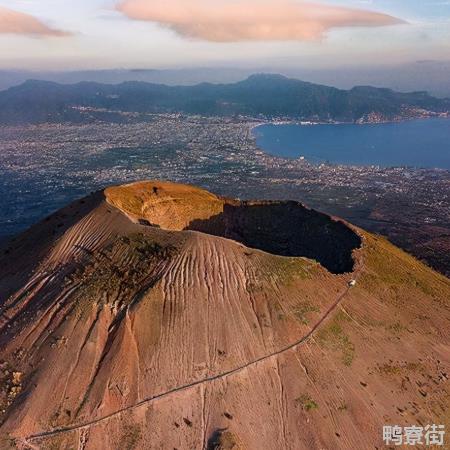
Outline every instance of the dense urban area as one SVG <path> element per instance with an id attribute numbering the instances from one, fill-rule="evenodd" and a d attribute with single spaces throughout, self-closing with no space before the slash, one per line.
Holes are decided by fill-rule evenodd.
<path id="1" fill-rule="evenodd" d="M 246 118 L 229 119 L 171 114 L 149 115 L 145 122 L 134 123 L 52 124 L 0 127 L 0 202 L 2 213 L 0 220 L 0 239 L 4 239 L 24 229 L 70 201 L 111 184 L 122 183 L 142 179 L 164 179 L 195 184 L 219 194 L 247 199 L 258 198 L 299 200 L 312 207 L 346 219 L 369 230 L 388 236 L 390 240 L 442 272 L 450 276 L 450 172 L 445 170 L 401 168 L 362 167 L 326 164 L 312 164 L 304 159 L 286 159 L 269 155 L 257 147 L 252 131 L 259 121 Z"/>

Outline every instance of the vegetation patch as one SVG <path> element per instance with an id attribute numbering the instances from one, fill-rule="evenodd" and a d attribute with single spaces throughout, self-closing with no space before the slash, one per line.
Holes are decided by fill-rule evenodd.
<path id="1" fill-rule="evenodd" d="M 282 285 L 289 286 L 298 280 L 312 279 L 320 270 L 320 266 L 319 264 L 304 258 L 294 257 L 283 257 L 268 254 L 262 259 L 260 267 L 263 277 L 267 279 L 271 279 Z"/>
<path id="2" fill-rule="evenodd" d="M 385 238 L 366 234 L 366 252 L 365 265 L 368 270 L 363 273 L 359 280 L 358 285 L 370 292 L 379 291 L 381 285 L 391 289 L 391 293 L 382 297 L 391 302 L 401 298 L 407 299 L 410 295 L 411 289 L 419 290 L 425 295 L 431 297 L 442 306 L 448 306 L 448 294 L 450 286 L 448 279 L 436 272 L 432 272 L 422 263 L 398 248 L 389 243 Z"/>
<path id="3" fill-rule="evenodd" d="M 302 324 L 307 325 L 308 325 L 309 321 L 307 316 L 308 314 L 313 312 L 317 313 L 320 312 L 320 309 L 309 301 L 303 301 L 297 305 L 293 311 L 293 312 L 295 316 Z"/>
<path id="4" fill-rule="evenodd" d="M 243 446 L 235 435 L 231 432 L 224 429 L 217 429 L 213 434 L 208 441 L 207 450 L 244 450 Z"/>
<path id="5" fill-rule="evenodd" d="M 396 323 L 391 324 L 386 327 L 387 331 L 388 331 L 394 334 L 400 334 L 405 331 L 408 331 L 408 329 L 398 321 L 394 322 Z"/>
<path id="6" fill-rule="evenodd" d="M 309 394 L 302 394 L 302 395 L 295 399 L 295 401 L 296 405 L 300 406 L 302 409 L 306 411 L 310 411 L 318 408 L 318 404 L 313 400 Z"/>
<path id="7" fill-rule="evenodd" d="M 403 373 L 407 373 L 416 372 L 424 368 L 421 363 L 409 362 L 405 362 L 398 364 L 391 363 L 387 363 L 380 365 L 376 365 L 376 371 L 383 375 L 390 376 L 394 376 L 399 375 Z"/>
<path id="8" fill-rule="evenodd" d="M 127 237 L 122 237 L 119 241 L 129 246 L 130 250 L 137 253 L 139 257 L 145 259 L 157 257 L 160 258 L 166 258 L 172 255 L 175 249 L 173 246 L 168 245 L 164 245 L 151 239 L 150 237 L 146 235 L 141 233 L 136 233 L 138 234 L 133 234 Z"/>
<path id="9" fill-rule="evenodd" d="M 347 322 L 348 318 L 341 311 L 336 314 L 331 323 L 318 331 L 317 338 L 319 345 L 337 352 L 341 352 L 341 360 L 345 366 L 349 366 L 351 365 L 355 356 L 355 347 L 342 327 L 343 323 Z"/>
<path id="10" fill-rule="evenodd" d="M 175 251 L 175 247 L 157 242 L 147 235 L 140 233 L 120 238 L 113 242 L 103 251 L 96 252 L 89 255 L 90 261 L 75 272 L 74 278 L 80 281 L 81 287 L 79 291 L 79 308 L 83 305 L 89 305 L 100 300 L 109 304 L 113 304 L 118 301 L 125 302 L 131 302 L 139 289 L 150 284 L 152 279 L 157 276 L 156 269 L 163 262 L 171 257 Z"/>

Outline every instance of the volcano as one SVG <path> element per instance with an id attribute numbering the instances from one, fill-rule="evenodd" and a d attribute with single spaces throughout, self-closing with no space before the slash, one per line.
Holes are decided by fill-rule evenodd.
<path id="1" fill-rule="evenodd" d="M 3 245 L 0 256 L 0 449 L 130 450 L 135 449 L 192 450 L 371 449 L 383 447 L 383 425 L 450 425 L 450 305 L 450 281 L 389 243 L 385 239 L 292 201 L 242 201 L 221 197 L 196 187 L 165 182 L 149 181 L 108 188 L 75 202 Z"/>

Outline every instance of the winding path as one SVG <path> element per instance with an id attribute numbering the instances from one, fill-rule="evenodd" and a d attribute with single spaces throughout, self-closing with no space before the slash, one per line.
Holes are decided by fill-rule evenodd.
<path id="1" fill-rule="evenodd" d="M 228 377 L 241 372 L 247 368 L 278 356 L 290 350 L 294 349 L 308 340 L 322 324 L 339 305 L 352 287 L 349 281 L 345 292 L 341 293 L 311 330 L 299 340 L 278 350 L 251 361 L 243 365 L 225 372 L 198 380 L 191 383 L 176 387 L 164 392 L 144 399 L 136 403 L 94 420 L 81 424 L 53 429 L 48 431 L 37 433 L 21 439 L 23 444 L 32 450 L 37 448 L 29 441 L 35 441 L 40 439 L 87 428 L 109 420 L 125 412 L 132 410 L 149 403 L 168 396 L 172 394 L 190 389 L 205 383 L 209 383 L 221 379 Z M 360 260 L 359 266 L 353 273 L 352 280 L 356 281 L 363 265 Z"/>

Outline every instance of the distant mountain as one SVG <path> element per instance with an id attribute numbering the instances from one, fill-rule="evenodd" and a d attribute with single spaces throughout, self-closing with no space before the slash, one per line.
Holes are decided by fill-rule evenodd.
<path id="1" fill-rule="evenodd" d="M 138 81 L 161 84 L 162 83 L 173 86 L 182 85 L 194 85 L 202 82 L 221 83 L 229 83 L 239 81 L 260 70 L 245 69 L 233 67 L 227 68 L 222 67 L 216 68 L 200 68 L 160 69 L 113 69 L 101 70 L 57 71 L 0 71 L 0 90 L 19 85 L 30 79 L 50 81 L 65 84 L 74 84 L 86 81 L 107 84 L 119 84 L 128 81 Z M 264 72 L 273 72 L 268 69 Z"/>
<path id="2" fill-rule="evenodd" d="M 441 113 L 450 111 L 450 99 L 437 99 L 424 92 L 400 93 L 389 89 L 361 86 L 346 90 L 290 79 L 280 75 L 258 74 L 236 83 L 228 84 L 218 84 L 204 83 L 193 86 L 170 86 L 140 82 L 129 82 L 113 85 L 86 82 L 70 85 L 64 85 L 51 82 L 31 80 L 0 93 L 0 124 L 55 122 L 83 122 L 97 119 L 110 120 L 130 120 L 130 115 L 124 116 L 116 113 L 156 113 L 177 112 L 191 114 L 226 116 L 242 115 L 311 120 L 364 121 L 374 121 L 425 115 L 429 112 Z"/>
<path id="3" fill-rule="evenodd" d="M 73 84 L 85 81 L 110 84 L 117 84 L 128 81 L 140 81 L 152 83 L 161 83 L 174 86 L 181 85 L 194 85 L 202 82 L 221 83 L 232 83 L 240 81 L 254 73 L 279 73 L 289 77 L 305 80 L 315 83 L 328 85 L 342 89 L 349 89 L 356 85 L 367 85 L 390 88 L 399 92 L 418 91 L 426 91 L 437 97 L 450 97 L 450 79 L 447 75 L 450 71 L 450 61 L 439 61 L 427 60 L 401 64 L 385 65 L 344 66 L 331 68 L 320 68 L 308 67 L 303 65 L 293 66 L 291 61 L 274 65 L 269 61 L 262 65 L 250 67 L 229 66 L 225 67 L 192 67 L 165 69 L 153 69 L 149 68 L 61 71 L 0 70 L 0 91 L 18 85 L 29 79 L 47 80 L 65 84 Z"/>

